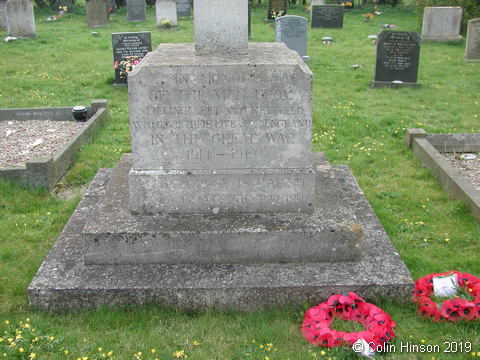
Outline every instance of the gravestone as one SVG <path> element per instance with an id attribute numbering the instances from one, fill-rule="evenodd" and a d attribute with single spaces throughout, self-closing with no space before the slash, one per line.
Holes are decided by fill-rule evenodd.
<path id="1" fill-rule="evenodd" d="M 156 0 L 155 6 L 156 10 L 156 23 L 157 27 L 162 28 L 162 21 L 169 19 L 171 28 L 176 28 L 178 24 L 177 19 L 177 5 L 176 0 Z"/>
<path id="2" fill-rule="evenodd" d="M 137 56 L 143 59 L 147 53 L 152 50 L 151 39 L 151 32 L 147 31 L 140 32 L 112 33 L 112 39 L 113 57 L 114 63 L 119 61 L 128 56 Z M 121 77 L 118 68 L 115 71 L 115 84 L 118 85 L 127 83 L 127 78 Z"/>
<path id="3" fill-rule="evenodd" d="M 87 27 L 93 27 L 106 26 L 108 23 L 108 13 L 106 0 L 90 0 L 86 3 Z"/>
<path id="4" fill-rule="evenodd" d="M 6 8 L 6 0 L 0 0 L 0 29 L 6 30 L 7 28 Z"/>
<path id="5" fill-rule="evenodd" d="M 306 18 L 294 15 L 288 15 L 277 18 L 275 21 L 276 37 L 276 42 L 284 42 L 289 49 L 294 50 L 301 56 L 304 61 L 308 61 L 310 59 L 307 55 L 307 24 L 308 20 Z"/>
<path id="6" fill-rule="evenodd" d="M 251 34 L 251 14 L 252 4 L 252 0 L 248 0 L 248 34 L 249 38 Z"/>
<path id="7" fill-rule="evenodd" d="M 311 26 L 313 28 L 343 28 L 344 8 L 342 5 L 337 5 L 315 5 L 310 8 L 312 9 Z"/>
<path id="8" fill-rule="evenodd" d="M 177 17 L 190 17 L 192 12 L 192 8 L 190 0 L 176 0 Z"/>
<path id="9" fill-rule="evenodd" d="M 377 37 L 376 65 L 375 72 L 375 80 L 372 81 L 372 87 L 399 87 L 403 86 L 416 87 L 421 86 L 417 82 L 420 48 L 420 38 L 418 33 L 406 31 L 392 31 L 384 30 Z"/>
<path id="10" fill-rule="evenodd" d="M 32 306 L 51 311 L 106 305 L 135 305 L 155 303 L 180 309 L 231 308 L 243 310 L 321 302 L 332 293 L 355 290 L 361 297 L 374 298 L 387 296 L 408 301 L 413 290 L 411 277 L 347 167 L 328 165 L 321 155 L 311 153 L 312 101 L 312 73 L 296 52 L 277 42 L 247 44 L 247 0 L 195 0 L 195 44 L 161 43 L 128 76 L 129 112 L 133 154 L 125 155 L 115 169 L 101 169 L 29 287 L 29 301 Z"/>
<path id="11" fill-rule="evenodd" d="M 469 21 L 468 23 L 467 34 L 465 54 L 465 60 L 480 60 L 480 18 L 476 18 Z"/>
<path id="12" fill-rule="evenodd" d="M 268 3 L 268 7 L 267 20 L 274 21 L 276 17 L 282 16 L 287 14 L 288 0 L 269 0 Z"/>
<path id="13" fill-rule="evenodd" d="M 127 20 L 131 22 L 139 22 L 146 21 L 146 0 L 126 0 L 127 14 Z"/>
<path id="14" fill-rule="evenodd" d="M 424 11 L 421 40 L 426 41 L 438 41 L 442 42 L 447 41 L 461 41 L 463 36 L 459 35 L 462 17 L 462 7 L 425 7 Z"/>
<path id="15" fill-rule="evenodd" d="M 27 0 L 9 0 L 6 4 L 7 30 L 9 36 L 21 38 L 36 37 L 36 30 L 35 21 L 32 2 Z"/>

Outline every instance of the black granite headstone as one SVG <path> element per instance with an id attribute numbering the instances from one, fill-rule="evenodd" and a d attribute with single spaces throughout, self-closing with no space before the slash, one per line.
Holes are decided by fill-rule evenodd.
<path id="1" fill-rule="evenodd" d="M 268 20 L 275 20 L 275 18 L 287 14 L 288 0 L 269 0 L 268 5 L 267 21 Z"/>
<path id="2" fill-rule="evenodd" d="M 127 14 L 127 21 L 132 22 L 137 22 L 146 21 L 146 0 L 126 0 Z"/>
<path id="3" fill-rule="evenodd" d="M 400 86 L 404 85 L 411 86 L 418 86 L 417 82 L 420 48 L 420 37 L 418 33 L 406 31 L 392 31 L 384 30 L 377 36 L 375 79 L 372 83 L 372 87 L 391 86 Z"/>
<path id="4" fill-rule="evenodd" d="M 177 6 L 177 17 L 190 17 L 192 9 L 190 0 L 176 0 Z"/>
<path id="5" fill-rule="evenodd" d="M 112 33 L 113 61 L 119 61 L 128 56 L 136 56 L 143 58 L 146 54 L 152 50 L 151 41 L 151 32 L 147 31 L 140 32 Z M 127 84 L 127 79 L 120 76 L 119 70 L 115 68 L 115 84 Z"/>
<path id="6" fill-rule="evenodd" d="M 343 5 L 313 5 L 312 7 L 312 11 L 311 28 L 343 28 L 344 9 Z"/>

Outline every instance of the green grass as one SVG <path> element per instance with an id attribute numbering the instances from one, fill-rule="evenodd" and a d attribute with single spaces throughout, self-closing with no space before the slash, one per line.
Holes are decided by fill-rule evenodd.
<path id="1" fill-rule="evenodd" d="M 60 186 L 62 192 L 73 194 L 65 199 L 40 190 L 27 189 L 0 181 L 0 319 L 17 323 L 29 317 L 37 333 L 56 337 L 38 352 L 37 358 L 54 359 L 76 359 L 80 356 L 99 357 L 111 349 L 119 359 L 134 359 L 134 353 L 142 352 L 141 359 L 170 359 L 175 351 L 185 350 L 190 359 L 306 359 L 320 358 L 355 359 L 350 351 L 343 349 L 327 350 L 310 347 L 302 338 L 298 330 L 304 308 L 273 309 L 267 312 L 242 314 L 212 310 L 198 313 L 184 313 L 152 307 L 91 311 L 52 315 L 29 310 L 26 288 L 79 201 L 79 190 L 88 185 L 100 167 L 114 167 L 122 153 L 130 151 L 127 99 L 127 89 L 113 86 L 111 32 L 151 30 L 154 48 L 161 42 L 193 42 L 193 20 L 180 20 L 180 30 L 156 31 L 153 9 L 149 9 L 147 23 L 127 23 L 124 8 L 113 17 L 106 28 L 87 29 L 83 8 L 77 7 L 73 13 L 53 23 L 45 20 L 50 14 L 43 10 L 36 12 L 38 38 L 10 43 L 0 42 L 1 59 L 0 107 L 34 107 L 88 104 L 91 99 L 104 98 L 109 100 L 111 117 L 82 150 Z M 403 142 L 405 127 L 422 127 L 429 132 L 477 132 L 480 112 L 479 64 L 463 61 L 464 44 L 422 44 L 419 75 L 420 89 L 368 89 L 374 70 L 375 48 L 366 37 L 379 31 L 383 23 L 395 23 L 400 30 L 420 31 L 415 14 L 404 8 L 395 9 L 385 8 L 383 15 L 375 17 L 371 22 L 364 22 L 361 15 L 372 9 L 354 10 L 346 12 L 343 29 L 314 29 L 309 31 L 309 67 L 314 71 L 314 151 L 324 151 L 331 163 L 348 165 L 414 278 L 431 273 L 454 269 L 480 275 L 479 226 L 463 203 L 451 201 L 428 170 L 424 169 Z M 398 323 L 394 345 L 403 342 L 439 344 L 445 350 L 444 341 L 471 342 L 480 357 L 480 323 L 433 323 L 417 317 L 415 305 L 384 301 L 378 304 Z M 274 28 L 263 22 L 267 11 L 265 6 L 255 8 L 253 14 L 252 41 L 274 41 Z M 470 354 L 426 354 L 397 352 L 377 356 L 388 359 L 470 359 Z M 321 36 L 333 36 L 335 45 L 321 45 Z M 300 6 L 289 12 L 307 16 Z M 0 323 L 0 334 L 11 325 Z M 350 68 L 354 62 L 363 66 L 359 70 Z M 100 37 L 91 37 L 91 31 L 99 31 Z M 151 348 L 158 350 L 155 356 L 149 352 Z"/>

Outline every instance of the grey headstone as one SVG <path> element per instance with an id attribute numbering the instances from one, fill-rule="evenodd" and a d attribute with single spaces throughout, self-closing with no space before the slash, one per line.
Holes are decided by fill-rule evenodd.
<path id="1" fill-rule="evenodd" d="M 36 37 L 36 30 L 35 21 L 32 2 L 27 0 L 9 0 L 6 4 L 7 27 L 8 35 L 15 37 Z"/>
<path id="2" fill-rule="evenodd" d="M 108 24 L 108 16 L 107 5 L 106 0 L 89 0 L 86 5 L 87 23 L 88 27 L 93 27 L 104 26 Z"/>
<path id="3" fill-rule="evenodd" d="M 311 7 L 311 28 L 343 28 L 344 8 L 342 5 L 315 5 Z"/>
<path id="4" fill-rule="evenodd" d="M 311 72 L 298 55 L 281 43 L 251 43 L 247 56 L 195 56 L 193 44 L 162 44 L 145 58 L 129 77 L 129 105 L 134 163 L 130 178 L 130 204 L 135 213 L 171 212 L 176 213 L 257 212 L 310 212 L 314 183 L 314 173 L 311 166 Z"/>
<path id="5" fill-rule="evenodd" d="M 197 0 L 194 2 L 195 24 L 195 47 L 197 55 L 217 54 L 230 55 L 239 55 L 246 54 L 248 49 L 248 5 L 247 0 Z M 222 16 L 212 16 L 212 8 L 214 8 L 216 13 L 222 14 Z"/>
<path id="6" fill-rule="evenodd" d="M 192 14 L 192 8 L 191 1 L 189 0 L 176 0 L 177 12 L 177 17 L 190 17 Z"/>
<path id="7" fill-rule="evenodd" d="M 139 22 L 146 21 L 146 0 L 126 0 L 127 14 L 127 20 L 131 22 Z"/>
<path id="8" fill-rule="evenodd" d="M 268 0 L 268 7 L 267 20 L 275 20 L 276 17 L 282 16 L 287 14 L 288 2 L 288 0 Z"/>
<path id="9" fill-rule="evenodd" d="M 480 18 L 476 18 L 469 21 L 468 23 L 467 36 L 465 54 L 465 60 L 480 60 Z"/>
<path id="10" fill-rule="evenodd" d="M 415 32 L 382 30 L 377 39 L 376 67 L 375 72 L 375 79 L 372 85 L 373 87 L 382 86 L 388 86 L 384 83 L 393 83 L 392 86 L 399 86 L 403 84 L 408 85 L 416 84 L 418 71 L 420 48 L 420 39 L 419 34 Z"/>
<path id="11" fill-rule="evenodd" d="M 248 37 L 250 37 L 251 33 L 251 16 L 252 4 L 252 0 L 248 0 Z"/>
<path id="12" fill-rule="evenodd" d="M 460 29 L 462 17 L 462 7 L 426 7 L 424 10 L 421 39 L 427 41 L 461 41 L 462 37 L 460 34 Z"/>
<path id="13" fill-rule="evenodd" d="M 306 18 L 294 15 L 287 15 L 278 18 L 275 20 L 276 36 L 276 41 L 285 43 L 289 49 L 295 50 L 304 60 L 308 60 L 307 51 L 307 20 Z"/>
<path id="14" fill-rule="evenodd" d="M 147 31 L 141 32 L 112 33 L 113 61 L 120 61 L 127 56 L 137 56 L 144 58 L 146 54 L 152 50 L 151 39 L 151 32 Z M 119 71 L 115 70 L 115 84 L 126 84 L 128 79 L 120 77 Z"/>
<path id="15" fill-rule="evenodd" d="M 156 0 L 155 6 L 156 10 L 156 23 L 157 27 L 162 27 L 161 22 L 166 19 L 170 20 L 171 27 L 177 27 L 178 24 L 177 19 L 177 5 L 176 0 Z"/>
<path id="16" fill-rule="evenodd" d="M 6 8 L 6 0 L 0 0 L 0 29 L 6 30 L 7 29 L 7 25 Z"/>

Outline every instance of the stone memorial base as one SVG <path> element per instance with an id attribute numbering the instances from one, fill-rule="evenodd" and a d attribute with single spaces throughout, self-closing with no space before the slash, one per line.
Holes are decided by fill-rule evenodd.
<path id="1" fill-rule="evenodd" d="M 404 87 L 417 88 L 421 87 L 421 83 L 401 82 L 400 82 L 378 81 L 372 80 L 371 83 L 371 88 L 386 88 L 384 87 L 393 88 L 400 88 Z"/>
<path id="2" fill-rule="evenodd" d="M 347 166 L 330 166 L 321 162 L 317 153 L 314 160 L 317 175 L 313 214 L 292 213 L 288 214 L 156 215 L 133 215 L 129 213 L 127 190 L 127 172 L 131 165 L 129 157 L 124 158 L 118 168 L 100 170 L 30 285 L 28 291 L 30 303 L 33 307 L 49 311 L 107 306 L 153 304 L 182 309 L 200 309 L 209 307 L 232 308 L 239 310 L 259 309 L 307 302 L 313 304 L 323 301 L 334 292 L 353 291 L 370 300 L 386 297 L 405 301 L 411 297 L 413 282 L 408 271 L 369 205 Z"/>

